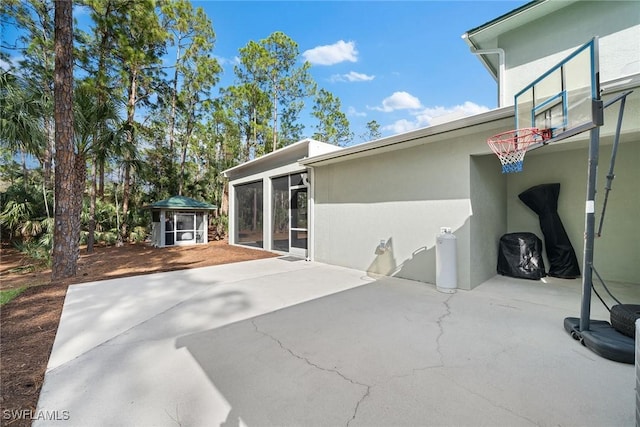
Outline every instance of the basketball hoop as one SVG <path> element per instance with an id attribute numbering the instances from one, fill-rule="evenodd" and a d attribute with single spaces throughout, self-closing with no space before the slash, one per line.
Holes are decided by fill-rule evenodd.
<path id="1" fill-rule="evenodd" d="M 543 142 L 550 138 L 550 129 L 526 128 L 521 128 L 500 133 L 487 139 L 487 143 L 492 150 L 498 157 L 502 165 L 502 173 L 508 173 L 521 172 L 523 169 L 523 160 L 527 150 L 530 145 L 537 142 Z"/>

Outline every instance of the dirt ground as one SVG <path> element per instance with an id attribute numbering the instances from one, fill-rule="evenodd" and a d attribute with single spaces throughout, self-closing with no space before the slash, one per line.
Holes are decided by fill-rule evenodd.
<path id="1" fill-rule="evenodd" d="M 122 247 L 97 247 L 93 254 L 86 254 L 85 249 L 81 250 L 76 278 L 54 283 L 50 280 L 50 270 L 29 271 L 22 256 L 14 250 L 4 247 L 0 249 L 0 290 L 28 286 L 27 290 L 0 309 L 0 426 L 30 426 L 32 418 L 38 415 L 35 411 L 46 367 L 55 337 L 67 287 L 72 284 L 159 272 L 201 267 L 278 256 L 273 253 L 228 245 L 226 241 L 215 241 L 208 244 L 189 247 L 155 248 L 145 244 L 133 244 Z"/>

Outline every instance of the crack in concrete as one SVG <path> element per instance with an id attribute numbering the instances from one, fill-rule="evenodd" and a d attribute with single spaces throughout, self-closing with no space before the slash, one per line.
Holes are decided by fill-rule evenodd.
<path id="1" fill-rule="evenodd" d="M 356 418 L 360 405 L 369 395 L 372 386 L 359 382 L 348 377 L 336 369 L 326 368 L 319 365 L 313 362 L 304 356 L 297 354 L 287 347 L 276 337 L 264 331 L 260 330 L 254 319 L 250 319 L 256 332 L 274 341 L 282 349 L 294 357 L 319 370 L 336 374 L 344 380 L 354 385 L 365 387 L 366 389 L 362 397 L 358 401 L 355 406 L 353 414 L 346 424 L 348 427 L 352 421 Z"/>
<path id="2" fill-rule="evenodd" d="M 447 317 L 451 315 L 451 308 L 449 304 L 450 300 L 452 299 L 455 294 L 450 294 L 444 302 L 444 304 L 446 311 L 437 319 L 436 323 L 439 329 L 439 333 L 436 339 L 436 350 L 439 356 L 440 360 L 440 367 L 444 367 L 444 360 L 442 352 L 441 345 L 440 341 L 444 334 L 443 322 Z"/>
<path id="3" fill-rule="evenodd" d="M 445 367 L 440 341 L 444 333 L 443 321 L 452 314 L 451 312 L 451 308 L 449 304 L 450 300 L 453 298 L 454 294 L 450 294 L 444 302 L 444 305 L 446 309 L 444 313 L 440 315 L 436 321 L 439 331 L 438 335 L 436 338 L 436 351 L 439 357 L 439 363 L 424 366 L 415 368 L 412 368 L 410 373 L 399 374 L 397 375 L 393 375 L 389 378 L 403 378 L 411 376 L 421 371 L 425 371 L 433 369 Z"/>

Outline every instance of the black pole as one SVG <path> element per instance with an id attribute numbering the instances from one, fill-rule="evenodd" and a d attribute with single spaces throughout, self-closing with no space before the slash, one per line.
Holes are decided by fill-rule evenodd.
<path id="1" fill-rule="evenodd" d="M 604 109 L 615 102 L 620 101 L 620 107 L 619 111 L 615 137 L 610 160 L 610 165 L 608 173 L 606 177 L 607 179 L 605 189 L 604 201 L 598 229 L 597 236 L 601 237 L 603 225 L 609 194 L 612 188 L 612 182 L 615 177 L 614 172 L 615 163 L 620 139 L 623 115 L 626 102 L 626 97 L 633 91 L 629 91 L 604 104 Z"/>
<path id="2" fill-rule="evenodd" d="M 582 296 L 580 324 L 580 331 L 588 331 L 589 327 L 592 281 L 592 271 L 595 230 L 595 200 L 599 151 L 599 127 L 597 126 L 590 130 L 589 160 L 588 161 L 587 193 L 585 214 L 585 234 L 583 264 L 582 287 Z"/>

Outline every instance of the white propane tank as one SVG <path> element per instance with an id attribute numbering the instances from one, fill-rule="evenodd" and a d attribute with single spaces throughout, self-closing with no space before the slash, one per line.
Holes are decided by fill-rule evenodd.
<path id="1" fill-rule="evenodd" d="M 451 232 L 451 228 L 446 227 L 442 227 L 439 234 L 436 237 L 436 286 L 438 291 L 446 293 L 454 293 L 457 287 L 457 264 L 456 241 L 456 236 Z"/>

